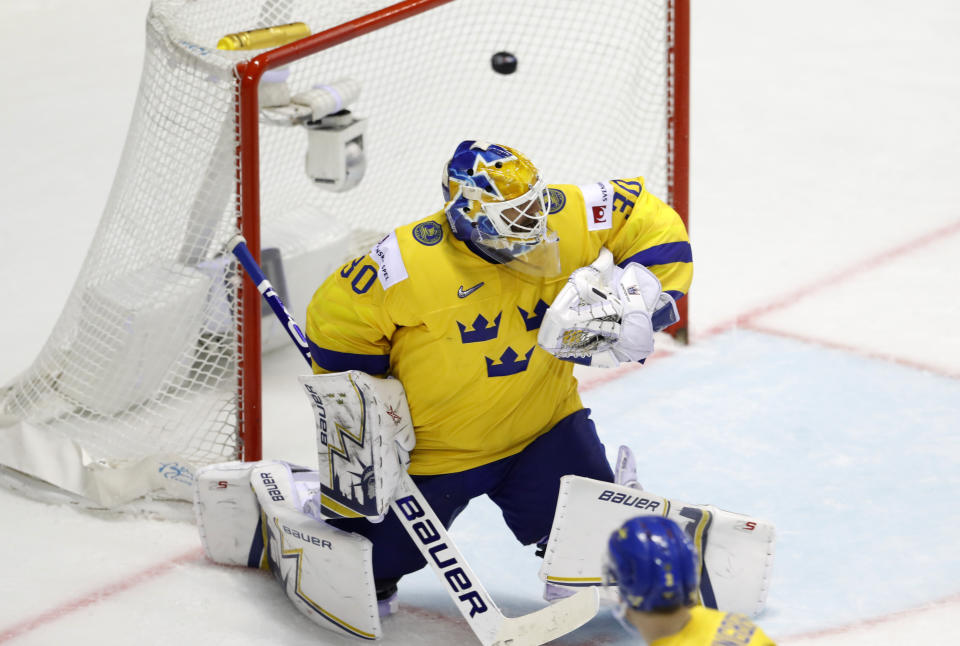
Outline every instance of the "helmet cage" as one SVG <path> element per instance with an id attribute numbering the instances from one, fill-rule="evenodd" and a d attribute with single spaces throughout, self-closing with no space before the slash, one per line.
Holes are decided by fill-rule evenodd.
<path id="1" fill-rule="evenodd" d="M 544 239 L 547 229 L 547 219 L 550 208 L 550 196 L 543 178 L 537 177 L 536 181 L 526 193 L 512 199 L 500 201 L 484 201 L 480 199 L 481 189 L 474 187 L 464 187 L 462 193 L 468 200 L 477 200 L 481 209 L 498 237 L 505 238 L 511 243 L 522 242 L 528 244 L 539 242 Z M 481 237 L 488 238 L 492 236 L 484 235 L 483 228 L 479 228 Z"/>

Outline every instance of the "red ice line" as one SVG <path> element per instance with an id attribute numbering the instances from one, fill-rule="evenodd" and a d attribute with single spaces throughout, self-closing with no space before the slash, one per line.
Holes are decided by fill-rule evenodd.
<path id="1" fill-rule="evenodd" d="M 791 643 L 832 636 L 887 623 L 894 620 L 918 615 L 937 608 L 953 604 L 960 603 L 960 593 L 915 608 L 894 612 L 890 614 L 878 617 L 857 621 L 847 625 L 813 631 L 779 639 L 781 643 Z"/>
<path id="2" fill-rule="evenodd" d="M 853 354 L 875 358 L 951 378 L 960 378 L 960 373 L 937 366 L 925 364 L 885 353 L 873 352 L 851 346 L 795 333 L 778 330 L 764 326 L 756 322 L 762 316 L 789 306 L 812 294 L 848 281 L 855 277 L 884 265 L 900 257 L 960 232 L 960 219 L 914 239 L 803 286 L 772 302 L 739 315 L 732 320 L 710 328 L 701 334 L 705 336 L 710 336 L 740 327 L 768 334 L 797 339 L 801 341 L 841 350 Z"/>
<path id="3" fill-rule="evenodd" d="M 891 354 L 866 350 L 848 345 L 775 329 L 755 324 L 750 324 L 745 327 L 753 331 L 774 336 L 779 336 L 838 350 L 851 354 L 877 359 L 945 377 L 960 379 L 960 372 L 896 356 Z"/>
<path id="4" fill-rule="evenodd" d="M 712 336 L 738 326 L 750 326 L 754 320 L 771 312 L 785 308 L 814 293 L 850 280 L 858 275 L 863 274 L 911 252 L 960 232 L 960 219 L 933 231 L 862 261 L 858 262 L 797 289 L 768 304 L 749 310 L 733 319 L 710 328 L 697 335 Z"/>
<path id="5" fill-rule="evenodd" d="M 740 315 L 731 321 L 713 327 L 698 335 L 707 337 L 724 332 L 736 326 L 753 327 L 752 321 L 767 313 L 786 307 L 813 293 L 848 280 L 853 277 L 887 263 L 896 258 L 946 237 L 960 232 L 960 220 L 927 234 L 800 288 L 773 302 Z M 34 618 L 22 622 L 4 630 L 0 635 L 1 644 L 46 624 L 166 573 L 178 565 L 203 559 L 203 550 L 194 549 L 181 555 L 148 568 L 127 578 L 80 598 L 62 604 Z M 600 377 L 584 380 L 579 390 L 586 391 L 619 378 L 640 368 L 640 364 L 626 364 Z M 860 622 L 843 627 L 797 636 L 791 639 L 799 639 L 842 632 L 858 627 L 872 625 L 921 610 L 920 608 Z M 893 358 L 883 358 L 925 369 L 929 368 Z M 959 595 L 937 603 L 946 603 L 960 600 Z M 664 358 L 671 353 L 659 353 L 656 358 Z M 856 349 L 833 345 L 845 350 L 856 351 Z M 826 345 L 830 344 L 810 339 L 804 339 Z M 763 330 L 770 333 L 785 334 L 769 330 Z"/>
<path id="6" fill-rule="evenodd" d="M 51 609 L 31 619 L 19 623 L 0 632 L 0 645 L 43 625 L 57 620 L 67 615 L 134 587 L 163 574 L 181 564 L 197 561 L 203 558 L 203 549 L 195 548 L 189 551 L 158 564 L 149 567 L 127 578 L 106 586 L 83 597 L 78 598 Z"/>

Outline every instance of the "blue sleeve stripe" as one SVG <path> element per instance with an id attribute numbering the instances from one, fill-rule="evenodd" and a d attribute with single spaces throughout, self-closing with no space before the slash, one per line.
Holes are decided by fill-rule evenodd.
<path id="1" fill-rule="evenodd" d="M 683 298 L 685 294 L 682 292 L 675 290 L 667 290 L 666 293 L 672 297 L 673 297 L 675 301 L 677 301 L 681 298 Z"/>
<path id="2" fill-rule="evenodd" d="M 386 374 L 389 369 L 389 355 L 374 355 L 347 353 L 324 349 L 316 345 L 312 340 L 308 339 L 311 356 L 318 365 L 325 370 L 333 372 L 341 372 L 351 370 L 357 370 L 373 375 Z"/>
<path id="3" fill-rule="evenodd" d="M 623 267 L 630 262 L 636 262 L 646 267 L 657 265 L 663 265 L 678 262 L 683 262 L 688 263 L 692 262 L 692 254 L 691 247 L 689 242 L 675 242 L 654 246 L 639 252 L 619 263 L 619 266 Z"/>
<path id="4" fill-rule="evenodd" d="M 582 365 L 587 366 L 591 366 L 592 357 L 565 357 L 560 360 L 571 362 Z M 641 359 L 635 363 L 645 364 L 645 359 Z"/>

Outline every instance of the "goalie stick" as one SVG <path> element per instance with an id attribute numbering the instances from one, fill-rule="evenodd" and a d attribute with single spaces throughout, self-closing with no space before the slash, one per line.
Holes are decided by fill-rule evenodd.
<path id="1" fill-rule="evenodd" d="M 390 506 L 483 646 L 536 646 L 555 639 L 576 629 L 595 616 L 599 607 L 599 594 L 595 587 L 584 589 L 569 597 L 534 612 L 514 618 L 504 616 L 466 561 L 441 522 L 405 469 L 401 471 L 401 480 L 398 495 Z M 237 235 L 228 242 L 227 248 L 240 262 L 296 345 L 312 370 L 313 362 L 302 330 L 287 310 L 247 248 L 244 237 Z"/>

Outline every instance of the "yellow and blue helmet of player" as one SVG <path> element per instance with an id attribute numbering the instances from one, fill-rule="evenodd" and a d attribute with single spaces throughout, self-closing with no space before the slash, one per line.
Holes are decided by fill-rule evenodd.
<path id="1" fill-rule="evenodd" d="M 472 140 L 460 143 L 443 169 L 442 187 L 445 204 L 444 209 L 455 238 L 466 242 L 475 251 L 496 262 L 507 264 L 526 273 L 551 274 L 559 271 L 559 258 L 556 235 L 547 228 L 547 220 L 550 210 L 550 193 L 536 166 L 520 152 L 507 146 Z"/>

